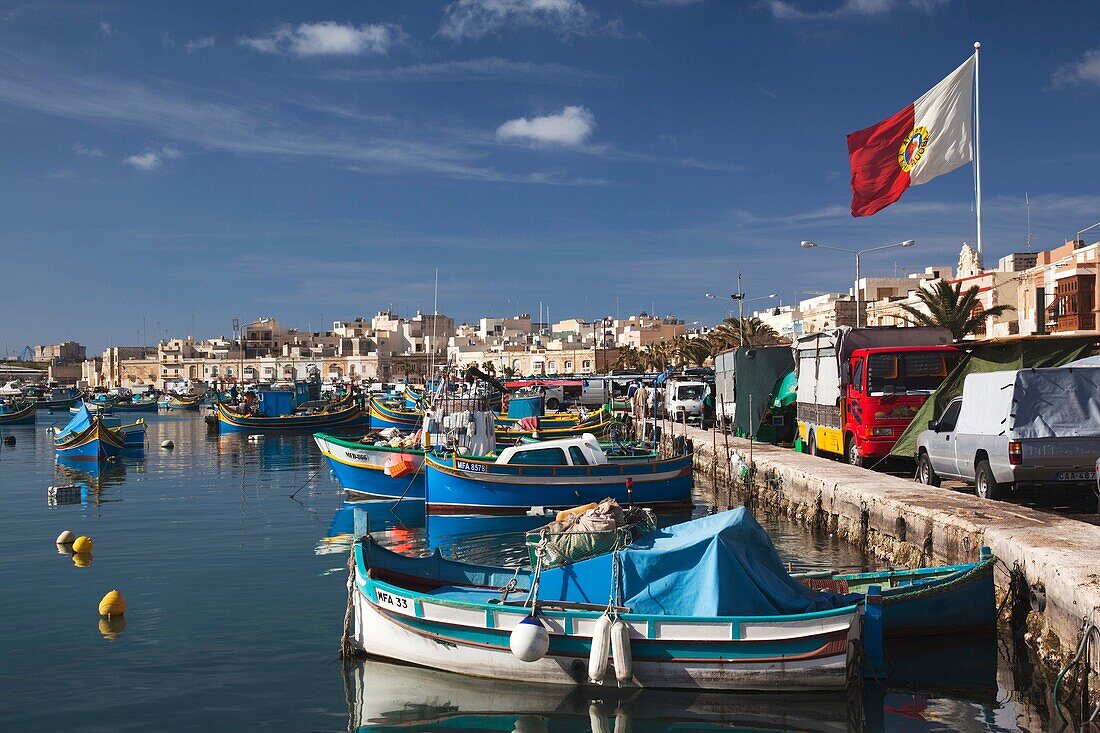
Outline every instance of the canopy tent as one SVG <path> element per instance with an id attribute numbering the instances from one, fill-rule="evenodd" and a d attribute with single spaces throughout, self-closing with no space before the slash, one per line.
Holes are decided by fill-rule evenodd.
<path id="1" fill-rule="evenodd" d="M 636 613 L 685 616 L 780 615 L 826 610 L 854 604 L 859 596 L 837 594 L 810 589 L 790 576 L 766 532 L 744 507 L 645 533 L 619 554 L 621 565 L 619 601 Z M 604 555 L 541 573 L 540 597 L 603 605 L 609 601 L 612 578 L 612 555 Z"/>
<path id="2" fill-rule="evenodd" d="M 782 380 L 776 390 L 772 404 L 773 409 L 783 408 L 795 404 L 797 400 L 797 390 L 798 378 L 797 373 L 792 370 Z"/>
<path id="3" fill-rule="evenodd" d="M 757 440 L 771 440 L 774 436 L 773 426 L 764 420 L 766 412 L 771 409 L 779 387 L 787 375 L 794 372 L 794 359 L 791 349 L 788 345 L 756 348 L 738 348 L 734 354 L 736 403 L 733 425 L 735 435 L 752 437 Z"/>
<path id="4" fill-rule="evenodd" d="M 917 437 L 927 426 L 929 421 L 940 415 L 951 400 L 960 395 L 967 375 L 977 373 L 1061 366 L 1081 358 L 1091 347 L 1096 340 L 1096 336 L 1031 336 L 1006 339 L 999 339 L 975 343 L 970 351 L 922 406 L 892 450 L 890 455 L 911 458 L 915 455 Z"/>

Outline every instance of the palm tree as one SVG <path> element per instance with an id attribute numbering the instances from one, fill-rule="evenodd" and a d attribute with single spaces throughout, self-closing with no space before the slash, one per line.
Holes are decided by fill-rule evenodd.
<path id="1" fill-rule="evenodd" d="M 757 347 L 778 344 L 780 339 L 777 332 L 770 326 L 756 316 L 740 319 L 732 317 L 726 319 L 716 327 L 712 333 L 711 340 L 713 346 L 712 350 L 716 353 L 726 350 L 743 346 L 750 347 Z"/>
<path id="2" fill-rule="evenodd" d="M 702 366 L 711 355 L 711 345 L 705 337 L 691 337 L 683 333 L 672 342 L 672 352 L 676 366 Z"/>
<path id="3" fill-rule="evenodd" d="M 918 326 L 942 327 L 950 330 L 955 341 L 960 341 L 967 336 L 982 331 L 986 318 L 998 316 L 1015 308 L 1005 304 L 984 308 L 979 300 L 979 287 L 973 284 L 966 292 L 961 292 L 961 283 L 951 284 L 944 280 L 938 280 L 932 290 L 922 288 L 917 291 L 917 296 L 928 312 L 923 311 L 908 305 L 902 305 L 903 309 L 911 315 Z"/>
<path id="4" fill-rule="evenodd" d="M 640 350 L 635 347 L 627 345 L 627 346 L 620 347 L 613 368 L 627 370 L 644 369 L 643 356 Z"/>

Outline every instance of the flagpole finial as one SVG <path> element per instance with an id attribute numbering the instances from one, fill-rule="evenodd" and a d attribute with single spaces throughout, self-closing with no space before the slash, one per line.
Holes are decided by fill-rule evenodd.
<path id="1" fill-rule="evenodd" d="M 981 47 L 981 43 L 976 41 L 975 43 L 974 41 L 974 47 L 976 51 L 980 49 Z"/>

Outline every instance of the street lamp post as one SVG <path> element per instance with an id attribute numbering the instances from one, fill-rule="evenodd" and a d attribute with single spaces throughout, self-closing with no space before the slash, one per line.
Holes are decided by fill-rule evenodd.
<path id="1" fill-rule="evenodd" d="M 804 248 L 821 248 L 855 255 L 855 278 L 853 292 L 856 314 L 856 329 L 861 326 L 860 312 L 859 281 L 861 277 L 861 255 L 868 253 L 898 247 L 909 247 L 915 244 L 915 240 L 907 240 L 886 245 L 858 250 L 854 250 L 819 244 L 812 241 L 803 240 L 800 245 Z"/>
<path id="2" fill-rule="evenodd" d="M 737 277 L 738 287 L 738 292 L 730 294 L 730 298 L 738 303 L 738 323 L 741 339 L 741 345 L 744 346 L 745 333 L 744 332 L 744 313 L 743 311 L 744 303 L 768 299 L 775 299 L 778 293 L 772 293 L 767 295 L 748 298 L 741 288 L 742 273 L 738 273 Z M 720 296 L 710 293 L 706 293 L 704 298 L 711 299 L 716 299 Z"/>

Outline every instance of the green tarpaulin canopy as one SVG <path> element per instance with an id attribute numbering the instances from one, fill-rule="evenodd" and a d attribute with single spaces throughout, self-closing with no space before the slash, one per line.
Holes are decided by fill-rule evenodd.
<path id="1" fill-rule="evenodd" d="M 940 415 L 950 400 L 962 393 L 964 379 L 968 374 L 1033 368 L 1056 367 L 1078 359 L 1085 355 L 1097 340 L 1095 336 L 1076 337 L 1034 336 L 992 341 L 976 344 L 919 410 L 892 450 L 891 455 L 914 458 L 918 434 L 926 429 L 929 421 Z"/>
<path id="2" fill-rule="evenodd" d="M 792 369 L 780 382 L 775 394 L 772 404 L 773 409 L 786 408 L 797 401 L 797 392 L 798 378 L 796 373 Z"/>
<path id="3" fill-rule="evenodd" d="M 781 380 L 794 369 L 793 354 L 789 346 L 773 346 L 775 347 L 740 348 L 735 351 L 736 404 L 733 428 L 737 435 L 748 436 L 752 430 L 754 439 L 765 439 L 760 435 L 764 414 L 771 406 Z"/>

